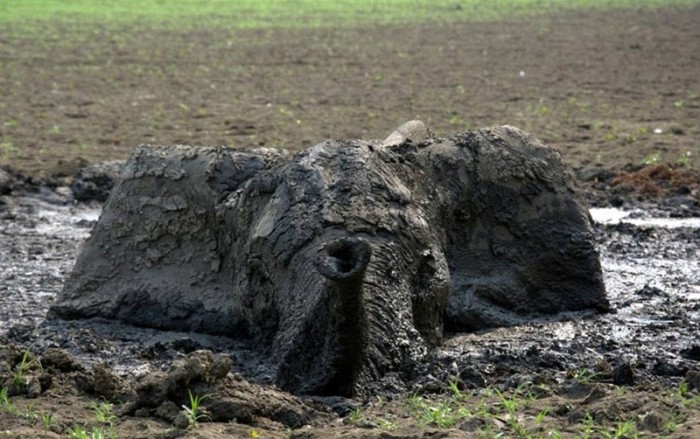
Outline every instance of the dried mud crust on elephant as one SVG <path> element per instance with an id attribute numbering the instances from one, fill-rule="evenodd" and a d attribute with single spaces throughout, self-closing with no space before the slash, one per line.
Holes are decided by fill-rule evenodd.
<path id="1" fill-rule="evenodd" d="M 296 394 L 352 395 L 391 372 L 408 380 L 431 349 L 440 344 L 444 328 L 455 332 L 519 324 L 544 315 L 583 310 L 608 311 L 609 307 L 588 212 L 572 174 L 556 152 L 516 128 L 505 126 L 468 132 L 449 138 L 384 143 L 371 141 L 327 141 L 291 157 L 274 150 L 237 150 L 181 146 L 138 148 L 127 163 L 52 312 L 64 318 L 102 317 L 161 329 L 198 331 L 251 341 L 269 359 L 277 386 Z"/>

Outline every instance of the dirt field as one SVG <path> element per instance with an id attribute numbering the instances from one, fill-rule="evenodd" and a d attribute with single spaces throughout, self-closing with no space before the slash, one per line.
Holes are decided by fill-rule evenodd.
<path id="1" fill-rule="evenodd" d="M 126 157 L 137 143 L 225 144 L 236 146 L 271 146 L 297 150 L 329 138 L 381 138 L 401 122 L 419 117 L 440 135 L 483 126 L 511 124 L 532 132 L 550 144 L 560 148 L 571 163 L 617 165 L 632 162 L 679 161 L 700 166 L 700 81 L 696 72 L 700 71 L 700 6 L 673 9 L 584 12 L 492 23 L 434 24 L 342 29 L 288 30 L 208 30 L 204 24 L 198 30 L 159 32 L 135 25 L 131 28 L 90 32 L 49 23 L 44 31 L 24 37 L 21 28 L 6 24 L 6 37 L 0 36 L 0 161 L 31 172 L 55 172 L 58 161 L 69 162 L 81 158 L 92 161 Z"/>
<path id="2" fill-rule="evenodd" d="M 135 145 L 180 143 L 283 147 L 294 151 L 329 138 L 381 138 L 406 119 L 421 118 L 439 135 L 494 124 L 515 124 L 561 150 L 586 183 L 590 203 L 640 209 L 635 215 L 700 216 L 700 5 L 684 8 L 571 13 L 500 22 L 342 29 L 226 31 L 214 29 L 162 32 L 138 27 L 87 34 L 79 29 L 48 28 L 39 41 L 10 25 L 0 35 L 0 161 L 32 177 L 58 175 L 51 185 L 67 182 L 77 168 L 89 162 L 126 157 Z M 45 322 L 45 312 L 71 269 L 75 252 L 99 214 L 97 207 L 65 206 L 65 187 L 30 197 L 0 197 L 0 391 L 0 437 L 283 438 L 453 438 L 472 437 L 575 438 L 698 437 L 700 430 L 699 258 L 700 238 L 697 228 L 670 229 L 598 224 L 596 231 L 611 302 L 618 313 L 581 320 L 536 323 L 482 334 L 452 335 L 412 381 L 400 383 L 389 377 L 370 398 L 297 398 L 274 391 L 250 351 L 219 338 L 133 328 L 112 322 Z M 232 372 L 215 379 L 216 361 L 197 350 L 232 353 Z M 204 398 L 199 419 L 192 418 L 192 400 L 174 398 L 173 387 L 190 388 Z"/>

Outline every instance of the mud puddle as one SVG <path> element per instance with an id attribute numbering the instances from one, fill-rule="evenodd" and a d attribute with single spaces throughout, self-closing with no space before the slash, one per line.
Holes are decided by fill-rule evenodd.
<path id="1" fill-rule="evenodd" d="M 642 209 L 632 210 L 625 210 L 617 208 L 590 208 L 590 214 L 595 222 L 604 225 L 612 225 L 621 223 L 627 223 L 639 226 L 643 226 L 665 228 L 700 228 L 700 218 L 695 217 L 675 218 L 656 216 L 650 216 L 650 213 Z"/>

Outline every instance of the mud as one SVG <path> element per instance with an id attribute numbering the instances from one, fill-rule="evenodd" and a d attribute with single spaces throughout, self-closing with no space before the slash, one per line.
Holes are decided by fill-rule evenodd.
<path id="1" fill-rule="evenodd" d="M 592 215 L 600 221 L 594 226 L 609 298 L 615 312 L 603 315 L 572 313 L 556 319 L 538 319 L 529 324 L 468 334 L 448 334 L 442 347 L 432 352 L 412 379 L 405 382 L 390 374 L 367 390 L 368 394 L 389 401 L 411 393 L 426 394 L 443 391 L 450 380 L 457 379 L 466 390 L 493 386 L 508 390 L 531 381 L 563 385 L 574 370 L 597 370 L 610 383 L 671 388 L 700 368 L 697 335 L 700 330 L 700 232 L 692 218 L 673 218 L 666 221 L 688 221 L 673 228 L 651 219 L 660 212 L 639 207 L 634 214 L 640 225 L 623 221 L 605 224 L 599 210 Z M 273 370 L 247 345 L 222 337 L 180 332 L 163 332 L 97 319 L 78 321 L 45 320 L 46 312 L 61 289 L 81 243 L 86 239 L 99 214 L 99 206 L 63 205 L 65 189 L 40 197 L 3 197 L 0 231 L 3 294 L 0 298 L 0 337 L 4 346 L 30 347 L 34 355 L 41 356 L 57 348 L 69 353 L 86 370 L 102 363 L 130 388 L 133 402 L 133 390 L 147 376 L 167 370 L 193 352 L 204 348 L 231 358 L 231 375 L 260 389 L 247 391 L 252 395 L 272 388 Z M 310 426 L 325 416 L 346 415 L 363 401 L 329 399 L 320 404 L 309 400 Z M 269 433 L 286 428 L 271 420 L 273 411 L 248 420 L 258 428 L 268 424 Z M 153 409 L 137 413 L 161 423 L 153 431 L 167 431 L 169 423 Z M 354 428 L 342 423 L 334 425 L 338 433 Z M 122 427 L 134 415 L 133 411 L 120 418 Z M 327 431 L 308 426 L 309 431 Z M 665 208 L 666 217 L 674 213 Z"/>

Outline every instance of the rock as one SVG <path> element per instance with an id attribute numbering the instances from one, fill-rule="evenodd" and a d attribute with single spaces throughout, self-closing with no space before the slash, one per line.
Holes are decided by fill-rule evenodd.
<path id="1" fill-rule="evenodd" d="M 128 161 L 52 313 L 64 318 L 106 317 L 157 328 L 205 332 L 254 341 L 276 369 L 276 384 L 296 394 L 351 395 L 395 371 L 409 374 L 434 346 L 441 344 L 443 329 L 463 331 L 523 323 L 537 316 L 576 310 L 609 310 L 588 213 L 572 173 L 561 161 L 560 155 L 518 129 L 506 126 L 468 132 L 449 138 L 381 147 L 378 141 L 328 141 L 288 158 L 282 151 L 140 146 Z"/>

